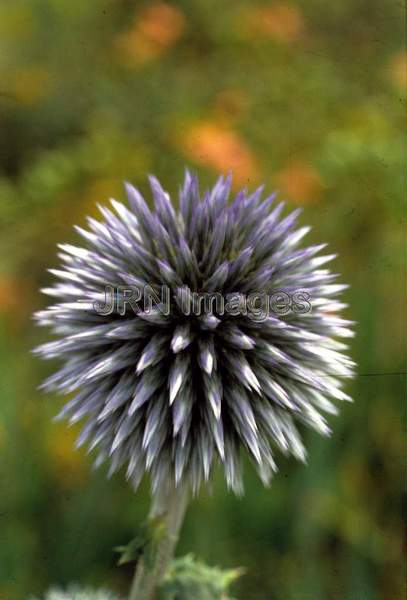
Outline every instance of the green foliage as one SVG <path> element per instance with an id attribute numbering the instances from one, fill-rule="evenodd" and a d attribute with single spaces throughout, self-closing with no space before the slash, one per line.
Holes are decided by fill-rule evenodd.
<path id="1" fill-rule="evenodd" d="M 229 570 L 225 571 L 214 567 L 210 567 L 201 562 L 197 561 L 191 554 L 187 556 L 174 560 L 169 569 L 160 588 L 159 600 L 234 600 L 228 595 L 229 587 L 234 581 L 241 576 L 242 572 L 240 569 Z"/>
<path id="2" fill-rule="evenodd" d="M 122 565 L 138 561 L 142 556 L 147 569 L 152 568 L 157 546 L 160 541 L 166 533 L 165 519 L 161 517 L 156 517 L 147 521 L 140 526 L 138 533 L 127 545 L 115 547 L 115 551 L 121 554 L 117 565 Z"/>
<path id="3" fill-rule="evenodd" d="M 184 557 L 173 560 L 159 590 L 158 600 L 234 600 L 228 594 L 230 585 L 244 573 L 241 569 L 223 570 L 214 567 L 210 567 L 198 561 L 190 554 Z M 119 596 L 107 590 L 102 589 L 98 590 L 72 585 L 65 590 L 52 587 L 41 600 L 120 600 Z M 123 556 L 118 564 L 123 564 L 137 559 L 140 555 L 140 543 L 137 543 L 137 539 L 141 540 L 141 536 L 133 541 L 127 546 L 121 549 Z M 31 600 L 38 600 L 40 599 L 31 597 Z"/>

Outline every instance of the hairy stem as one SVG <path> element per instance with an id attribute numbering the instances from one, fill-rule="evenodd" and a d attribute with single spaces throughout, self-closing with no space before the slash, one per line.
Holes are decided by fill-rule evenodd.
<path id="1" fill-rule="evenodd" d="M 150 521 L 158 518 L 162 518 L 164 523 L 165 530 L 156 545 L 155 551 L 151 565 L 147 566 L 143 557 L 139 560 L 130 592 L 129 600 L 155 600 L 157 589 L 165 574 L 169 563 L 173 556 L 186 510 L 188 499 L 188 491 L 186 486 L 181 485 L 177 487 L 172 486 L 168 489 L 153 498 L 152 505 L 149 516 Z"/>

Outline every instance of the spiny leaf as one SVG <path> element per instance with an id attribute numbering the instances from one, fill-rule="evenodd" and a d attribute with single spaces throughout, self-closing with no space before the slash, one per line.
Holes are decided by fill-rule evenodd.
<path id="1" fill-rule="evenodd" d="M 233 600 L 228 594 L 230 585 L 243 574 L 243 569 L 223 570 L 216 567 L 210 567 L 203 563 L 196 560 L 193 555 L 187 555 L 172 562 L 160 587 L 159 594 L 159 600 Z"/>

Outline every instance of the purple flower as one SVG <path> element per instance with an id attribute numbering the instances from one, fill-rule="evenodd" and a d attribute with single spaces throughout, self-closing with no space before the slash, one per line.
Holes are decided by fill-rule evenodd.
<path id="1" fill-rule="evenodd" d="M 153 492 L 170 480 L 188 480 L 195 491 L 210 477 L 215 463 L 222 463 L 228 486 L 238 493 L 242 492 L 241 451 L 247 451 L 265 484 L 276 469 L 274 454 L 276 449 L 304 461 L 306 452 L 296 425 L 302 423 L 327 436 L 331 431 L 321 413 L 336 413 L 335 400 L 350 400 L 342 390 L 342 379 L 352 376 L 354 363 L 344 353 L 348 347 L 335 338 L 351 337 L 350 322 L 337 316 L 346 305 L 336 299 L 347 286 L 333 283 L 337 276 L 321 267 L 336 256 L 318 256 L 324 245 L 298 248 L 309 227 L 295 228 L 299 210 L 282 218 L 283 203 L 275 204 L 273 195 L 262 200 L 262 187 L 250 194 L 244 189 L 229 201 L 231 180 L 220 177 L 212 189 L 200 195 L 197 178 L 186 172 L 177 210 L 155 177 L 149 177 L 155 206 L 152 212 L 138 190 L 126 183 L 129 208 L 112 199 L 113 212 L 101 206 L 102 222 L 89 218 L 89 231 L 76 228 L 86 241 L 86 249 L 61 244 L 63 269 L 50 271 L 61 281 L 43 292 L 56 298 L 56 304 L 35 315 L 40 325 L 50 326 L 58 339 L 42 345 L 35 351 L 45 358 L 61 358 L 64 366 L 42 385 L 48 391 L 74 394 L 58 416 L 69 418 L 70 423 L 87 419 L 77 442 L 98 450 L 96 465 L 109 460 L 111 474 L 126 464 L 128 478 L 136 488 L 145 472 L 150 471 Z"/>

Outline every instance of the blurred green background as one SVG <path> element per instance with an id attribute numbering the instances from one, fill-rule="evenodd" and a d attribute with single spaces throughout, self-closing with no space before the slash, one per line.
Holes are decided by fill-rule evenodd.
<path id="1" fill-rule="evenodd" d="M 119 475 L 108 483 L 103 472 L 91 472 L 91 459 L 72 447 L 76 432 L 51 421 L 62 401 L 36 392 L 37 385 L 56 366 L 34 359 L 29 350 L 47 335 L 33 326 L 31 314 L 47 304 L 37 290 L 51 281 L 45 268 L 57 266 L 56 242 L 77 242 L 72 225 L 97 212 L 95 203 L 113 196 L 124 199 L 122 180 L 127 179 L 147 193 L 146 174 L 153 171 L 174 194 L 186 165 L 198 171 L 205 183 L 213 182 L 217 173 L 234 170 L 235 184 L 253 187 L 263 180 L 293 207 L 304 205 L 303 223 L 312 223 L 311 241 L 327 241 L 341 255 L 334 266 L 352 286 L 345 296 L 350 305 L 346 316 L 359 322 L 351 351 L 361 374 L 348 388 L 356 403 L 343 407 L 340 417 L 330 421 L 335 434 L 328 441 L 304 430 L 309 453 L 309 467 L 283 460 L 270 489 L 263 489 L 250 467 L 246 469 L 246 496 L 240 500 L 227 493 L 221 477 L 190 506 L 178 553 L 191 551 L 210 564 L 248 569 L 234 590 L 241 600 L 396 600 L 407 598 L 405 585 L 406 535 L 406 357 L 405 336 L 406 248 L 406 165 L 405 108 L 407 77 L 405 6 L 395 0 L 306 0 L 263 2 L 256 0 L 184 0 L 169 2 L 114 0 L 1 0 L 0 7 L 0 480 L 0 600 L 21 600 L 29 593 L 41 593 L 51 584 L 66 585 L 70 580 L 126 592 L 133 570 L 117 566 L 112 547 L 128 542 L 148 509 L 148 485 L 135 495 Z"/>

